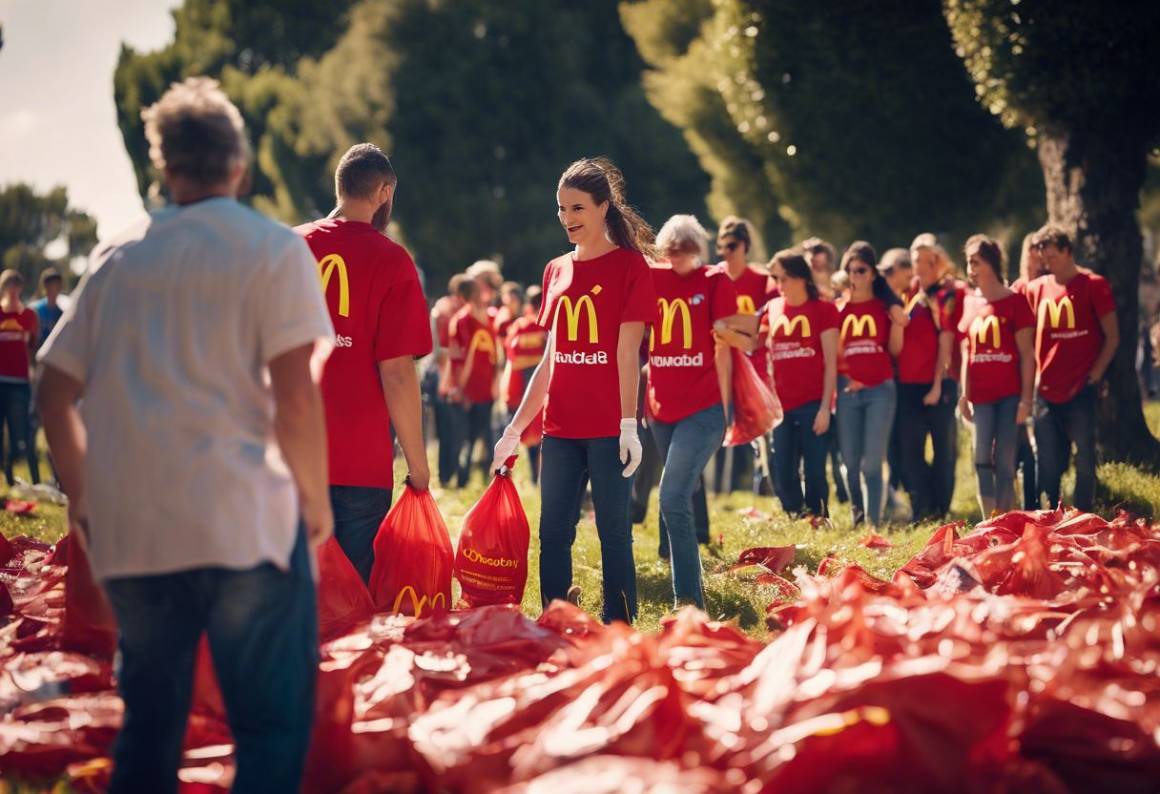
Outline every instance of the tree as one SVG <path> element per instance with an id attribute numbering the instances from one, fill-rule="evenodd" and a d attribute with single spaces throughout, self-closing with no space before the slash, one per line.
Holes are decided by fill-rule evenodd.
<path id="1" fill-rule="evenodd" d="M 1012 129 L 1021 130 L 1036 146 L 1045 180 L 1048 216 L 1075 231 L 1077 259 L 1109 279 L 1116 302 L 1122 342 L 1107 375 L 1111 393 L 1100 405 L 1100 445 L 1105 457 L 1160 467 L 1160 443 L 1147 431 L 1134 366 L 1138 326 L 1138 292 L 1143 256 L 1137 213 L 1150 149 L 1160 144 L 1160 72 L 1154 46 L 1160 35 L 1160 5 L 1153 3 L 1090 4 L 1081 0 L 944 0 L 944 11 L 953 33 L 956 49 L 976 87 L 980 102 Z"/>
<path id="2" fill-rule="evenodd" d="M 17 183 L 0 188 L 0 260 L 4 269 L 17 269 L 24 278 L 29 291 L 35 290 L 41 271 L 50 266 L 55 266 L 67 277 L 71 271 L 70 264 L 73 258 L 86 255 L 97 241 L 95 219 L 70 205 L 65 187 L 57 187 L 43 195 L 37 193 L 27 184 Z"/>
<path id="3" fill-rule="evenodd" d="M 906 243 L 920 230 L 941 232 L 953 243 L 980 229 L 1027 225 L 1026 211 L 1034 205 L 1038 179 L 1032 157 L 1018 136 L 1007 131 L 974 102 L 972 89 L 949 45 L 951 40 L 937 0 L 895 0 L 871 4 L 821 0 L 805 4 L 788 0 L 727 0 L 695 4 L 701 16 L 690 15 L 678 0 L 649 0 L 621 5 L 626 24 L 657 76 L 650 76 L 650 98 L 661 107 L 676 106 L 694 114 L 709 91 L 717 93 L 713 105 L 724 108 L 734 131 L 717 139 L 726 146 L 694 146 L 723 191 L 741 200 L 743 185 L 758 185 L 764 196 L 776 196 L 777 211 L 797 237 L 815 233 L 840 242 L 862 237 L 884 247 Z M 693 133 L 706 138 L 704 117 Z"/>

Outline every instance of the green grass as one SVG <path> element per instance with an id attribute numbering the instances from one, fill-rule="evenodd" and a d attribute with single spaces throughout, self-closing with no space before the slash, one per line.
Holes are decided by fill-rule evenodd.
<path id="1" fill-rule="evenodd" d="M 876 552 L 858 544 L 866 531 L 851 528 L 849 507 L 832 500 L 832 528 L 813 529 L 806 522 L 787 519 L 774 498 L 737 493 L 709 498 L 712 539 L 723 538 L 723 544 L 702 548 L 707 610 L 714 617 L 736 620 L 743 629 L 757 636 L 764 635 L 764 609 L 772 597 L 771 589 L 753 584 L 750 575 L 723 571 L 744 549 L 756 546 L 797 545 L 795 564 L 814 572 L 820 560 L 828 556 L 858 563 L 875 575 L 887 578 L 923 546 L 936 524 L 892 526 L 879 530 L 895 544 L 893 548 Z M 634 527 L 640 613 L 638 623 L 641 630 L 653 630 L 671 609 L 672 597 L 669 566 L 657 557 L 658 524 L 657 497 L 655 489 L 645 524 Z M 1143 515 L 1160 516 L 1160 478 L 1123 464 L 1102 464 L 1099 469 L 1098 511 L 1106 514 L 1121 505 Z M 599 544 L 593 522 L 585 517 L 580 523 L 573 552 L 575 582 L 582 587 L 584 608 L 597 615 L 600 608 L 600 565 Z M 528 585 L 522 605 L 527 615 L 539 615 L 537 527 L 540 507 L 538 493 L 528 481 L 526 458 L 522 458 L 515 475 L 532 530 Z M 42 503 L 34 517 L 19 517 L 0 511 L 0 531 L 9 536 L 24 534 L 52 542 L 65 532 L 65 510 Z M 964 431 L 960 436 L 956 492 L 951 519 L 979 520 L 969 435 Z M 485 487 L 478 473 L 464 491 L 435 491 L 454 543 L 463 518 Z M 1146 412 L 1152 432 L 1160 434 L 1160 402 L 1149 403 Z M 769 517 L 759 522 L 742 517 L 741 511 L 754 506 Z M 1064 492 L 1069 494 L 1073 477 L 1067 475 Z M 18 476 L 28 477 L 18 466 Z"/>

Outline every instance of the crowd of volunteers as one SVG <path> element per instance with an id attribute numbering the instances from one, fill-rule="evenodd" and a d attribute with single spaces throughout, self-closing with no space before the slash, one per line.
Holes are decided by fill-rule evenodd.
<path id="1" fill-rule="evenodd" d="M 854 241 L 841 252 L 817 237 L 756 262 L 757 232 L 744 218 L 728 217 L 711 235 L 692 214 L 669 217 L 656 232 L 628 203 L 622 174 L 605 159 L 580 159 L 566 168 L 554 188 L 562 254 L 547 263 L 539 284 L 506 282 L 496 261 L 472 263 L 430 304 L 411 254 L 386 234 L 399 181 L 389 158 L 372 143 L 350 147 L 334 172 L 336 205 L 330 215 L 290 230 L 236 201 L 252 157 L 239 113 L 212 80 L 194 77 L 174 86 L 143 114 L 152 163 L 164 179 L 170 204 L 99 247 L 70 303 L 60 299 L 61 275 L 44 275 L 44 300 L 25 308 L 19 273 L 0 274 L 0 389 L 10 441 L 6 464 L 23 454 L 38 477 L 30 410 L 30 355 L 40 360 L 36 401 L 73 526 L 85 538 L 94 575 L 104 583 L 118 620 L 125 719 L 116 750 L 113 791 L 172 791 L 199 637 L 206 632 L 237 742 L 237 791 L 293 791 L 308 739 L 317 645 L 310 549 L 333 535 L 365 582 L 374 561 L 373 537 L 391 506 L 396 444 L 414 489 L 464 487 L 476 468 L 487 478 L 524 455 L 540 491 L 539 586 L 542 600 L 577 599 L 571 551 L 580 517 L 591 506 L 601 547 L 604 621 L 632 621 L 638 611 L 632 534 L 659 474 L 661 555 L 671 561 L 673 603 L 704 606 L 700 544 L 708 541 L 707 488 L 775 494 L 788 514 L 823 522 L 830 514 L 831 477 L 838 502 L 850 502 L 854 525 L 939 518 L 952 507 L 959 422 L 972 424 L 980 512 L 1015 508 L 1017 471 L 1022 471 L 1022 506 L 1055 505 L 1074 446 L 1075 507 L 1091 509 L 1095 485 L 1096 411 L 1104 376 L 1120 339 L 1109 282 L 1076 262 L 1069 232 L 1050 223 L 1024 240 L 1019 280 L 1008 286 L 1002 244 L 980 233 L 950 252 L 929 232 L 880 255 L 868 241 Z M 732 369 L 745 358 L 781 403 L 782 422 L 751 444 L 721 449 L 733 416 Z M 428 471 L 426 430 L 438 446 L 434 476 Z"/>

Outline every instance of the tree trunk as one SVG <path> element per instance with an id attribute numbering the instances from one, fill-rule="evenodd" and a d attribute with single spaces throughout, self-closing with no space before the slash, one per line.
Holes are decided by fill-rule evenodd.
<path id="1" fill-rule="evenodd" d="M 1136 217 L 1146 169 L 1147 142 L 1133 139 L 1122 131 L 1073 131 L 1069 133 L 1040 135 L 1038 151 L 1045 178 L 1048 214 L 1052 221 L 1076 232 L 1075 256 L 1079 263 L 1104 276 L 1109 281 L 1116 303 L 1121 342 L 1107 373 L 1108 396 L 1100 401 L 1098 412 L 1098 441 L 1102 459 L 1130 462 L 1160 471 L 1160 442 L 1151 435 L 1144 417 L 1135 361 L 1138 338 L 1138 292 L 1143 260 L 1142 241 Z"/>

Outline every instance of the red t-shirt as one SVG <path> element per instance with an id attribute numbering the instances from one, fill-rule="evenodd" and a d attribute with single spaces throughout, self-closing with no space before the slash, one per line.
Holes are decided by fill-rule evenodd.
<path id="1" fill-rule="evenodd" d="M 552 332 L 555 346 L 545 409 L 545 435 L 563 438 L 619 437 L 621 415 L 617 347 L 620 325 L 625 322 L 651 323 L 656 315 L 656 298 L 648 265 L 640 252 L 619 248 L 591 260 L 575 260 L 571 253 L 550 261 L 543 276 L 544 301 L 537 323 Z"/>
<path id="2" fill-rule="evenodd" d="M 496 311 L 492 319 L 494 329 L 499 340 L 504 340 L 513 322 L 517 319 L 506 306 L 501 306 Z"/>
<path id="3" fill-rule="evenodd" d="M 821 400 L 823 395 L 825 366 L 821 337 L 823 331 L 839 328 L 839 312 L 834 304 L 820 299 L 809 300 L 798 306 L 788 306 L 783 297 L 770 301 L 767 315 L 770 328 L 770 346 L 775 386 L 783 409 L 788 411 L 808 403 Z"/>
<path id="4" fill-rule="evenodd" d="M 1059 284 L 1053 275 L 1040 276 L 1025 287 L 1031 309 L 1037 320 L 1036 349 L 1040 394 L 1051 403 L 1069 402 L 1082 388 L 1103 344 L 1104 336 L 1099 319 L 1116 309 L 1109 283 L 1101 276 L 1083 268 L 1065 285 Z"/>
<path id="5" fill-rule="evenodd" d="M 758 345 L 749 355 L 757 375 L 767 382 L 771 378 L 770 351 L 765 341 L 768 337 L 768 327 L 765 323 L 765 307 L 770 300 L 780 294 L 776 284 L 768 274 L 754 266 L 750 265 L 732 282 L 737 296 L 736 314 L 748 316 L 759 316 Z M 722 261 L 716 267 L 728 274 L 728 266 Z"/>
<path id="6" fill-rule="evenodd" d="M 449 334 L 451 341 L 450 355 L 452 384 L 458 384 L 460 375 L 469 360 L 473 363 L 467 381 L 463 388 L 464 395 L 470 404 L 491 402 L 493 398 L 492 388 L 497 364 L 497 339 L 493 323 L 489 320 L 485 322 L 478 319 L 472 314 L 470 305 L 461 308 L 451 320 Z"/>
<path id="7" fill-rule="evenodd" d="M 891 321 L 882 301 L 873 298 L 862 302 L 846 302 L 840 311 L 840 326 L 838 371 L 865 386 L 875 386 L 893 378 L 893 369 L 890 355 L 887 349 Z"/>
<path id="8" fill-rule="evenodd" d="M 1020 356 L 1015 337 L 1016 331 L 1035 327 L 1035 319 L 1024 296 L 1013 293 L 992 303 L 977 295 L 967 297 L 959 330 L 966 337 L 968 349 L 968 400 L 978 404 L 989 403 L 1021 394 Z"/>
<path id="9" fill-rule="evenodd" d="M 650 342 L 647 400 L 650 415 L 664 423 L 674 423 L 711 406 L 721 403 L 721 394 L 715 359 L 715 340 L 712 330 L 713 321 L 736 314 L 737 296 L 733 283 L 719 270 L 701 267 L 683 276 L 679 275 L 665 262 L 651 267 L 653 284 L 657 295 L 657 311 Z"/>
<path id="10" fill-rule="evenodd" d="M 960 376 L 961 358 L 959 343 L 962 336 L 957 330 L 961 322 L 966 289 L 962 282 L 948 279 L 924 292 L 917 277 L 903 296 L 904 308 L 910 320 L 904 331 L 904 344 L 897 361 L 899 383 L 929 384 L 933 383 L 938 351 L 938 338 L 941 330 L 949 330 L 955 334 L 948 376 L 957 380 Z"/>
<path id="11" fill-rule="evenodd" d="M 319 276 L 336 333 L 334 349 L 326 362 L 321 381 L 327 428 L 330 484 L 387 488 L 393 487 L 393 446 L 390 431 L 390 420 L 377 363 L 402 356 L 419 357 L 432 352 L 432 340 L 427 308 L 415 265 L 406 250 L 368 224 L 339 218 L 321 220 L 295 228 L 305 239 L 319 263 Z"/>
<path id="12" fill-rule="evenodd" d="M 30 343 L 38 338 L 38 320 L 36 312 L 28 307 L 19 312 L 0 312 L 0 381 L 29 383 L 30 355 Z"/>
<path id="13" fill-rule="evenodd" d="M 525 315 L 512 322 L 504 342 L 505 357 L 511 364 L 511 371 L 505 395 L 505 403 L 510 410 L 515 410 L 521 401 L 525 388 L 525 381 L 530 375 L 531 370 L 542 361 L 548 333 L 536 323 L 536 316 Z"/>

